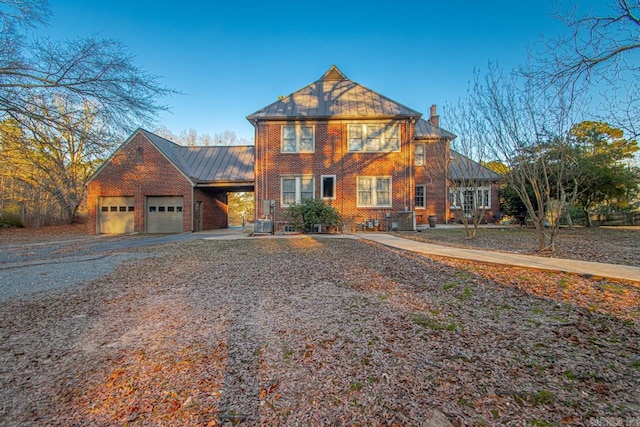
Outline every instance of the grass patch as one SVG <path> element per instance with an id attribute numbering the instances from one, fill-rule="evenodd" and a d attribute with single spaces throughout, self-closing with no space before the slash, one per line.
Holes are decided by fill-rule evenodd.
<path id="1" fill-rule="evenodd" d="M 432 319 L 427 316 L 423 314 L 415 313 L 417 314 L 413 314 L 411 318 L 412 322 L 422 327 L 438 331 L 442 330 L 446 327 L 436 320 Z"/>
<path id="2" fill-rule="evenodd" d="M 353 391 L 360 391 L 362 388 L 363 387 L 361 382 L 357 381 L 353 381 L 355 382 L 351 382 L 350 386 L 350 390 Z"/>

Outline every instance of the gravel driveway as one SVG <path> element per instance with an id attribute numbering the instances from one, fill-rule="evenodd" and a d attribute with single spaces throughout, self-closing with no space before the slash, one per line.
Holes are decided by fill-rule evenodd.
<path id="1" fill-rule="evenodd" d="M 41 243 L 23 244 L 0 244 L 0 302 L 14 297 L 32 298 L 44 292 L 57 290 L 95 279 L 116 270 L 121 263 L 128 260 L 151 257 L 152 253 L 137 252 L 137 248 L 148 246 L 211 237 L 209 233 L 183 233 L 174 235 L 152 236 L 109 236 L 105 237 L 93 236 Z M 215 234 L 220 235 L 223 231 Z"/>

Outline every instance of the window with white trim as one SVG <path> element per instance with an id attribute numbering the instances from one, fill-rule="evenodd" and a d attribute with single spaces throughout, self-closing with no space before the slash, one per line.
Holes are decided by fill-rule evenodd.
<path id="1" fill-rule="evenodd" d="M 414 204 L 417 209 L 422 209 L 426 208 L 426 186 L 424 185 L 416 185 L 415 190 Z"/>
<path id="2" fill-rule="evenodd" d="M 303 176 L 285 176 L 281 177 L 281 207 L 287 207 L 295 203 L 299 204 L 305 199 L 313 199 L 315 191 L 314 178 L 312 175 L 307 175 Z"/>
<path id="3" fill-rule="evenodd" d="M 314 126 L 297 124 L 293 125 L 282 125 L 282 140 L 281 151 L 284 153 L 311 153 L 315 151 Z"/>
<path id="4" fill-rule="evenodd" d="M 357 177 L 357 207 L 391 207 L 391 177 L 381 177 L 363 176 L 361 177 Z"/>
<path id="5" fill-rule="evenodd" d="M 414 165 L 417 166 L 424 166 L 426 163 L 426 145 L 424 144 L 415 144 L 414 149 Z"/>
<path id="6" fill-rule="evenodd" d="M 334 199 L 336 192 L 335 188 L 336 188 L 336 175 L 321 175 L 321 194 L 323 199 Z"/>
<path id="7" fill-rule="evenodd" d="M 348 124 L 348 150 L 351 152 L 391 152 L 400 150 L 400 134 L 399 125 L 395 124 Z"/>
<path id="8" fill-rule="evenodd" d="M 468 187 L 456 189 L 451 188 L 449 194 L 450 209 L 459 209 L 464 208 L 465 212 L 471 212 L 472 210 L 485 209 L 491 209 L 490 187 L 481 187 L 479 188 Z"/>

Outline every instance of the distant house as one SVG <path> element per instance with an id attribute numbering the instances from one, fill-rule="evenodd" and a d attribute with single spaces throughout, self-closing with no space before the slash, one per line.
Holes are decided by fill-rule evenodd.
<path id="1" fill-rule="evenodd" d="M 320 198 L 336 208 L 353 228 L 360 224 L 385 224 L 398 217 L 399 212 L 414 211 L 418 223 L 426 223 L 429 216 L 436 216 L 438 222 L 448 222 L 452 216 L 447 175 L 443 171 L 443 160 L 450 156 L 449 143 L 456 136 L 440 127 L 435 105 L 431 107 L 429 119 L 422 119 L 422 113 L 403 105 L 350 80 L 337 67 L 332 66 L 320 79 L 287 96 L 282 98 L 246 117 L 255 126 L 255 192 L 257 217 L 275 214 L 276 228 L 286 226 L 282 219 L 287 208 L 307 198 Z M 498 208 L 498 194 L 489 184 L 487 213 L 490 217 Z M 275 205 L 272 209 L 261 200 L 273 200 Z"/>
<path id="2" fill-rule="evenodd" d="M 156 233 L 169 233 L 227 228 L 227 193 L 235 191 L 253 191 L 254 146 L 185 147 L 179 145 L 143 129 L 137 129 L 102 165 L 89 180 L 87 198 L 89 231 L 93 233 L 128 233 L 133 232 Z"/>

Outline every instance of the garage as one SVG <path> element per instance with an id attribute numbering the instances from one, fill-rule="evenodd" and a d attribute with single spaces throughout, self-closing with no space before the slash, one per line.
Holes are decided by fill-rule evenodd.
<path id="1" fill-rule="evenodd" d="M 176 233 L 184 231 L 183 218 L 183 196 L 177 197 L 147 197 L 147 210 L 146 215 L 147 233 Z"/>
<path id="2" fill-rule="evenodd" d="M 115 234 L 130 233 L 134 232 L 134 197 L 102 197 L 99 199 L 98 216 L 98 229 L 100 234 Z"/>

